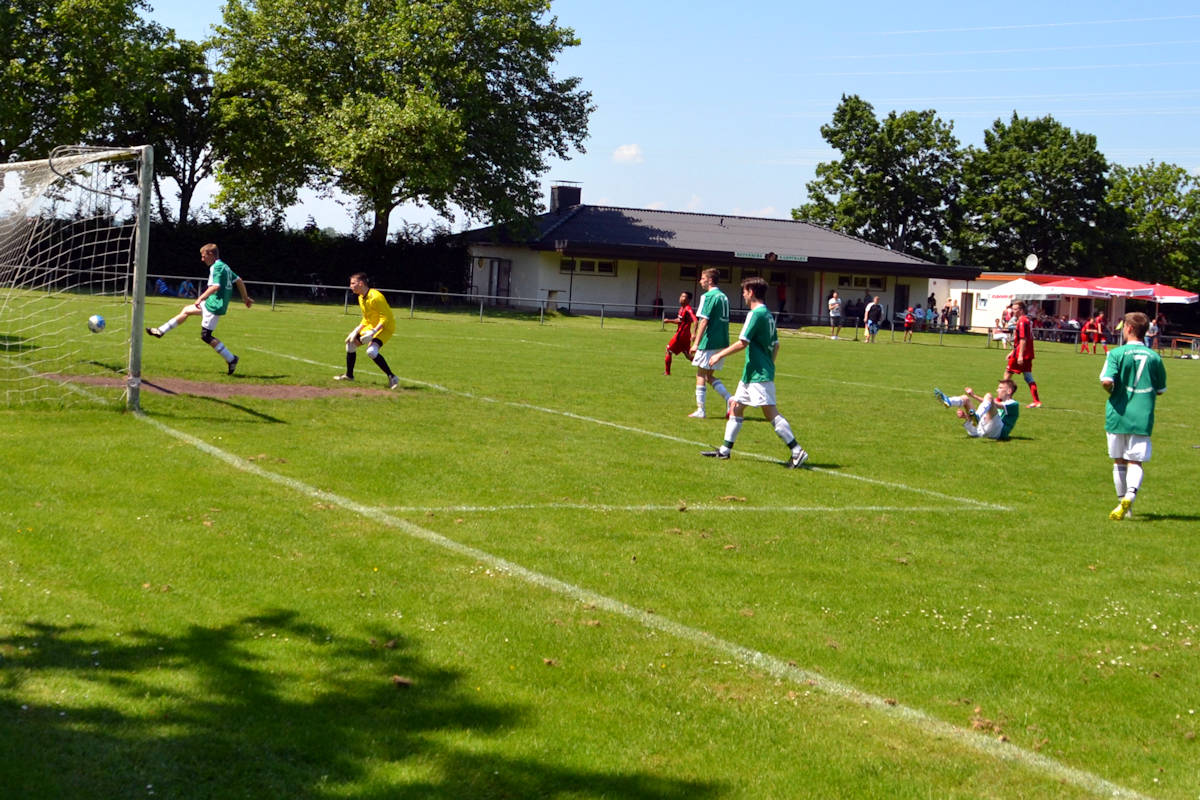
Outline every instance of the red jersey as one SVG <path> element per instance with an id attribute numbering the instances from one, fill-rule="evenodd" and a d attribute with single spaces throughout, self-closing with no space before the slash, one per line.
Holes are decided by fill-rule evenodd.
<path id="1" fill-rule="evenodd" d="M 904 323 L 906 328 L 912 328 L 915 321 L 915 315 L 911 312 L 907 312 L 904 319 Z"/>
<path id="2" fill-rule="evenodd" d="M 1013 348 L 1008 360 L 1008 369 L 1013 372 L 1031 372 L 1034 355 L 1033 334 L 1032 321 L 1025 315 L 1021 315 L 1017 321 L 1013 333 Z"/>
<path id="3" fill-rule="evenodd" d="M 685 353 L 690 349 L 692 326 L 697 319 L 693 310 L 689 304 L 680 307 L 677 317 L 673 321 L 677 324 L 677 328 L 668 345 L 668 350 L 677 353 Z"/>

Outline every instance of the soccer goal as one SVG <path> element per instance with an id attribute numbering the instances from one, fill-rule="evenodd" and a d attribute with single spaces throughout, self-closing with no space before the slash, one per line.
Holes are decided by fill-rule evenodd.
<path id="1" fill-rule="evenodd" d="M 133 411 L 139 409 L 142 342 L 153 156 L 152 147 L 112 148 L 73 146 L 56 148 L 47 160 L 0 164 L 0 405 L 124 404 Z"/>

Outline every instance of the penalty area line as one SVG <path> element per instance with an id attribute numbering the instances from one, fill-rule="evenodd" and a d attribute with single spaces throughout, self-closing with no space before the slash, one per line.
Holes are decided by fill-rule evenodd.
<path id="1" fill-rule="evenodd" d="M 436 383 L 400 376 L 402 381 L 468 399 L 564 417 L 641 435 L 701 448 L 712 447 L 707 443 L 688 439 L 561 410 L 521 402 L 501 400 L 454 389 Z M 821 467 L 805 466 L 805 470 L 847 480 L 851 480 L 897 490 L 910 492 L 943 501 L 947 501 L 986 510 L 997 511 L 1012 511 L 1008 506 L 948 494 L 900 483 L 867 477 Z M 326 363 L 280 352 L 250 347 L 254 351 L 317 366 L 330 366 Z M 781 463 L 781 458 L 739 449 L 738 456 L 773 463 Z"/>
<path id="2" fill-rule="evenodd" d="M 341 495 L 317 488 L 290 477 L 274 473 L 192 435 L 173 428 L 139 411 L 135 416 L 172 438 L 182 441 L 232 467 L 308 497 L 331 504 L 404 533 L 414 539 L 470 559 L 545 590 L 597 608 L 690 643 L 725 654 L 757 668 L 778 679 L 812 687 L 831 696 L 870 709 L 879 714 L 901 721 L 929 736 L 948 739 L 972 751 L 1005 762 L 1014 763 L 1098 795 L 1143 800 L 1145 796 L 1086 771 L 1069 766 L 1041 754 L 988 735 L 958 727 L 929 714 L 794 665 L 782 659 L 718 637 L 706 631 L 674 621 L 520 565 L 496 555 L 462 543 Z"/>

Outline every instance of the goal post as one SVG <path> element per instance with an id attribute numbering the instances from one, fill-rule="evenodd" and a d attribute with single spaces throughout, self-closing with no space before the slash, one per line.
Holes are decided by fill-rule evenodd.
<path id="1" fill-rule="evenodd" d="M 140 409 L 142 330 L 145 308 L 153 159 L 151 145 L 132 147 L 59 146 L 45 160 L 0 164 L 0 406 L 98 404 Z M 107 324 L 101 333 L 90 333 L 87 321 L 91 315 L 103 316 Z"/>

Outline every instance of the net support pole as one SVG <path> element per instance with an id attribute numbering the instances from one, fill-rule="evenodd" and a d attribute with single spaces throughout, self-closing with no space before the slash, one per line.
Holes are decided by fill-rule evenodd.
<path id="1" fill-rule="evenodd" d="M 127 410 L 135 412 L 140 411 L 140 391 L 142 370 L 143 330 L 145 318 L 145 299 L 148 270 L 149 222 L 153 176 L 153 149 L 151 145 L 139 146 L 139 197 L 135 238 L 134 269 L 132 291 L 132 305 L 129 353 L 129 366 L 127 378 Z"/>

